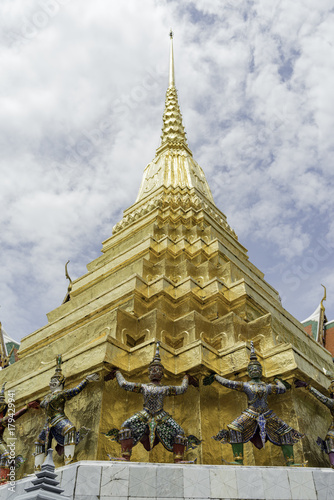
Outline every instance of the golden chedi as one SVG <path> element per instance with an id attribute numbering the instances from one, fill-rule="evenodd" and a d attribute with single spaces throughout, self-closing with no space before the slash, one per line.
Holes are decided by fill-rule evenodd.
<path id="1" fill-rule="evenodd" d="M 86 274 L 72 282 L 67 301 L 47 315 L 47 325 L 22 339 L 18 361 L 0 372 L 0 383 L 7 382 L 7 389 L 15 391 L 17 409 L 34 400 L 42 400 L 49 392 L 49 382 L 55 370 L 55 361 L 58 354 L 62 355 L 62 371 L 66 379 L 65 389 L 76 387 L 82 379 L 93 372 L 99 373 L 99 379 L 66 404 L 66 415 L 76 428 L 86 427 L 91 430 L 75 448 L 74 460 L 107 460 L 109 456 L 120 456 L 120 445 L 104 435 L 112 428 L 120 428 L 123 421 L 143 408 L 138 394 L 123 391 L 115 380 L 104 381 L 104 376 L 117 367 L 130 383 L 146 379 L 148 367 L 155 351 L 155 342 L 159 340 L 161 359 L 165 369 L 163 384 L 178 385 L 186 373 L 201 380 L 212 371 L 229 380 L 246 381 L 251 339 L 263 370 L 263 380 L 269 384 L 278 376 L 292 385 L 293 378 L 312 380 L 312 385 L 322 391 L 328 387 L 328 381 L 322 369 L 332 370 L 332 358 L 328 352 L 305 333 L 301 324 L 282 307 L 278 293 L 264 279 L 264 275 L 249 261 L 247 252 L 215 204 L 203 171 L 194 159 L 187 143 L 174 80 L 173 40 L 171 35 L 170 75 L 163 117 L 161 143 L 152 162 L 146 167 L 136 202 L 124 212 L 123 218 L 113 229 L 113 235 L 103 243 L 102 255 L 88 265 Z M 233 461 L 232 448 L 213 440 L 212 435 L 240 415 L 246 405 L 245 394 L 214 384 L 208 387 L 200 383 L 199 387 L 190 386 L 182 397 L 167 397 L 164 408 L 186 432 L 198 437 L 202 444 L 190 451 L 185 459 L 204 464 L 222 464 L 222 460 Z M 319 401 L 294 388 L 277 398 L 269 396 L 269 407 L 286 422 L 306 436 L 294 446 L 295 459 L 299 464 L 308 460 L 310 466 L 327 466 L 327 460 L 315 441 L 321 430 L 329 427 L 330 414 Z M 33 472 L 35 442 L 44 424 L 44 412 L 40 409 L 30 409 L 16 422 L 17 452 L 26 459 L 17 476 Z M 244 465 L 286 465 L 280 449 L 268 443 L 264 450 L 258 450 L 248 443 L 244 447 Z M 173 456 L 160 444 L 149 452 L 140 444 L 133 449 L 131 461 L 172 462 Z M 63 465 L 63 458 L 54 453 L 56 466 Z"/>

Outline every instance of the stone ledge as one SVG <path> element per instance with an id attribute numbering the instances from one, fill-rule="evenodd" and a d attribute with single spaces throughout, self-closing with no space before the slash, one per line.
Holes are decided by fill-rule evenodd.
<path id="1" fill-rule="evenodd" d="M 72 500 L 172 500 L 216 500 L 220 499 L 229 500 L 249 499 L 258 500 L 332 500 L 334 488 L 334 471 L 330 468 L 251 467 L 245 466 L 163 464 L 135 462 L 131 463 L 102 461 L 81 461 L 56 470 L 60 483 L 60 487 L 64 489 L 63 495 Z M 31 479 L 35 476 L 30 476 L 16 482 L 14 492 L 9 490 L 9 485 L 0 486 L 0 500 L 15 500 L 31 483 Z"/>

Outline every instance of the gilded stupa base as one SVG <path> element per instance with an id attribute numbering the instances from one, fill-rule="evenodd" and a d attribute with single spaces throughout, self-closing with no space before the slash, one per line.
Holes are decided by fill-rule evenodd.
<path id="1" fill-rule="evenodd" d="M 76 446 L 74 460 L 104 460 L 109 456 L 121 456 L 121 447 L 119 443 L 110 440 L 104 435 L 112 428 L 120 428 L 124 420 L 142 408 L 141 395 L 123 392 L 114 379 L 106 382 L 102 379 L 115 365 L 132 381 L 147 382 L 147 369 L 156 345 L 153 338 L 133 347 L 126 346 L 106 332 L 90 342 L 80 351 L 69 351 L 63 358 L 63 374 L 78 369 L 77 376 L 66 379 L 66 387 L 73 387 L 86 375 L 93 372 L 100 373 L 100 381 L 90 385 L 67 406 L 67 416 L 78 427 L 84 425 L 90 429 L 86 437 Z M 226 389 L 217 385 L 206 387 L 201 384 L 198 388 L 191 386 L 183 396 L 166 398 L 165 408 L 188 434 L 194 434 L 203 441 L 200 445 L 186 454 L 185 460 L 196 460 L 200 464 L 221 464 L 223 459 L 230 463 L 234 460 L 231 446 L 214 441 L 211 437 L 242 412 L 246 403 L 244 394 Z M 165 384 L 180 385 L 183 374 L 189 372 L 200 380 L 211 370 L 233 379 L 246 380 L 246 369 L 249 359 L 248 342 L 240 340 L 232 346 L 218 350 L 200 339 L 178 349 L 172 348 L 163 342 L 160 349 L 165 371 Z M 328 458 L 321 451 L 312 437 L 318 434 L 320 429 L 327 430 L 330 417 L 321 404 L 307 393 L 293 387 L 282 396 L 269 398 L 270 407 L 281 418 L 307 436 L 294 446 L 295 459 L 297 463 L 309 462 L 309 466 L 324 467 L 328 466 Z M 263 356 L 258 354 L 264 373 L 264 380 L 272 381 L 277 375 L 292 384 L 293 377 L 319 379 L 326 385 L 326 378 L 315 366 L 316 357 L 307 359 L 290 344 L 279 344 L 265 350 Z M 16 422 L 16 433 L 26 435 L 24 440 L 17 439 L 16 452 L 27 459 L 17 472 L 19 478 L 34 471 L 33 453 L 35 440 L 44 424 L 44 415 L 40 410 L 31 409 Z M 47 364 L 40 363 L 45 357 L 45 349 L 34 355 L 36 365 L 42 367 L 35 371 L 30 380 L 14 381 L 9 379 L 15 365 L 6 369 L 9 388 L 16 385 L 16 403 L 19 407 L 28 400 L 41 398 L 54 371 L 54 361 Z M 285 466 L 285 461 L 280 447 L 267 443 L 264 450 L 258 450 L 248 442 L 244 447 L 244 465 Z M 139 444 L 133 448 L 131 460 L 135 462 L 171 463 L 174 457 L 160 444 L 148 452 Z M 54 453 L 54 460 L 57 467 L 64 465 L 64 458 Z M 16 366 L 25 365 L 25 357 Z M 268 316 L 262 322 L 268 327 Z"/>

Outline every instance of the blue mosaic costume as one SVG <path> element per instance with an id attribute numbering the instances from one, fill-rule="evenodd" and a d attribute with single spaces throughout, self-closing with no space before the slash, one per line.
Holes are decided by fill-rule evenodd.
<path id="1" fill-rule="evenodd" d="M 38 437 L 37 444 L 39 453 L 46 451 L 46 445 L 48 449 L 51 445 L 52 437 L 56 440 L 57 444 L 56 449 L 59 455 L 63 453 L 63 447 L 68 444 L 77 444 L 80 439 L 79 437 L 82 433 L 76 431 L 75 427 L 66 416 L 64 412 L 65 402 L 77 395 L 85 388 L 88 383 L 88 379 L 84 379 L 75 388 L 50 393 L 46 395 L 40 404 L 40 407 L 45 409 L 46 415 L 47 416 L 46 423 Z"/>
<path id="2" fill-rule="evenodd" d="M 248 398 L 248 408 L 238 417 L 231 423 L 227 425 L 228 430 L 222 429 L 213 439 L 231 444 L 238 443 L 245 443 L 250 441 L 259 449 L 263 448 L 267 439 L 276 445 L 292 445 L 304 436 L 280 419 L 276 415 L 268 406 L 267 399 L 268 395 L 273 394 L 282 394 L 287 391 L 284 385 L 278 380 L 275 384 L 269 384 L 262 382 L 248 382 L 232 381 L 215 374 L 214 379 L 222 385 L 228 388 L 244 392 Z"/>
<path id="3" fill-rule="evenodd" d="M 308 390 L 322 403 L 331 411 L 332 421 L 326 435 L 325 440 L 318 438 L 318 443 L 321 447 L 324 452 L 328 454 L 334 453 L 334 399 L 325 396 L 320 392 L 311 386 L 307 386 Z"/>
<path id="4" fill-rule="evenodd" d="M 176 436 L 184 436 L 184 431 L 168 413 L 163 410 L 163 401 L 165 397 L 183 394 L 188 389 L 188 377 L 184 376 L 181 386 L 170 386 L 156 385 L 152 383 L 145 384 L 129 382 L 125 380 L 120 371 L 116 371 L 116 378 L 120 387 L 128 391 L 138 393 L 142 393 L 144 398 L 144 405 L 143 410 L 138 412 L 126 420 L 122 425 L 122 429 L 130 429 L 134 447 L 140 441 L 148 452 L 160 441 L 168 451 L 173 451 L 173 446 Z"/>

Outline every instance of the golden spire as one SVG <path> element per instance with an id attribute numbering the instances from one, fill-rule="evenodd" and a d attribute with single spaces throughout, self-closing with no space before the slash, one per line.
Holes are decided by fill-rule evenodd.
<path id="1" fill-rule="evenodd" d="M 212 203 L 214 202 L 211 192 L 202 169 L 193 158 L 192 153 L 187 144 L 186 136 L 182 121 L 182 117 L 178 103 L 177 92 L 175 86 L 174 59 L 173 49 L 173 33 L 171 29 L 170 34 L 169 85 L 166 94 L 161 140 L 161 146 L 157 149 L 155 158 L 152 162 L 148 164 L 145 170 L 136 203 L 163 187 L 168 188 L 173 188 L 190 189 L 195 188 Z"/>
<path id="2" fill-rule="evenodd" d="M 156 152 L 160 152 L 166 145 L 179 147 L 182 146 L 187 146 L 186 135 L 182 121 L 182 117 L 178 102 L 177 92 L 175 86 L 174 60 L 173 47 L 173 33 L 170 29 L 170 57 L 169 80 L 169 86 L 166 93 L 165 108 L 163 116 L 163 123 L 161 139 L 161 145 Z M 190 150 L 187 151 L 191 154 Z"/>
<path id="3" fill-rule="evenodd" d="M 171 28 L 170 31 L 170 61 L 169 80 L 169 87 L 175 86 L 174 64 L 173 45 L 173 33 Z"/>

